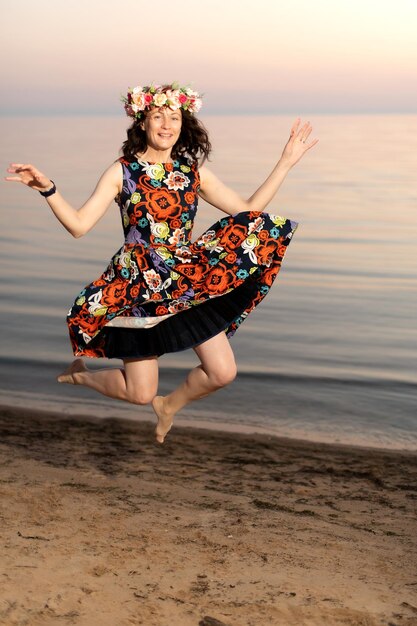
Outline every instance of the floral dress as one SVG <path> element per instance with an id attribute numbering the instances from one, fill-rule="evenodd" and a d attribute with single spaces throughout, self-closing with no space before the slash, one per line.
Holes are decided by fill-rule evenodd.
<path id="1" fill-rule="evenodd" d="M 230 339 L 249 314 L 268 293 L 279 270 L 288 245 L 297 226 L 297 222 L 261 211 L 245 211 L 219 219 L 193 242 L 191 236 L 197 208 L 200 183 L 198 164 L 185 156 L 181 156 L 171 163 L 152 163 L 143 160 L 119 158 L 123 172 L 123 189 L 116 199 L 120 209 L 125 240 L 101 276 L 83 289 L 77 296 L 67 318 L 73 352 L 77 356 L 117 358 L 156 356 L 193 347 L 223 331 Z"/>

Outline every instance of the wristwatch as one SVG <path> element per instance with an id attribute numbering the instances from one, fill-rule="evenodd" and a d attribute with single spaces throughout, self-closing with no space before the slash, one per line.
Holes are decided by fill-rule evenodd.
<path id="1" fill-rule="evenodd" d="M 56 191 L 56 187 L 54 181 L 51 180 L 51 182 L 53 185 L 53 187 L 47 191 L 44 192 L 40 191 L 39 192 L 42 196 L 47 197 L 55 193 Z"/>

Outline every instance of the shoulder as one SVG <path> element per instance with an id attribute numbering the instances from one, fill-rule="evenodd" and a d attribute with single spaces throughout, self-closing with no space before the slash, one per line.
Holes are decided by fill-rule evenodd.
<path id="1" fill-rule="evenodd" d="M 100 182 L 110 185 L 114 188 L 116 188 L 119 193 L 122 191 L 123 183 L 123 158 L 118 158 L 107 167 L 104 171 L 100 179 Z"/>
<path id="2" fill-rule="evenodd" d="M 214 182 L 216 179 L 216 177 L 212 171 L 205 165 L 201 165 L 199 168 L 199 172 L 201 184 L 201 187 L 203 187 L 211 182 Z"/>

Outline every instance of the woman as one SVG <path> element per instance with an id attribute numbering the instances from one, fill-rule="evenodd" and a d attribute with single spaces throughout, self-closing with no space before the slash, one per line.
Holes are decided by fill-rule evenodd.
<path id="1" fill-rule="evenodd" d="M 312 129 L 308 122 L 299 128 L 299 117 L 293 124 L 288 142 L 271 174 L 249 199 L 245 200 L 224 184 L 203 164 L 210 154 L 211 146 L 205 127 L 195 116 L 201 106 L 201 99 L 195 91 L 174 83 L 132 88 L 123 99 L 126 114 L 134 118 L 123 146 L 123 155 L 107 168 L 87 202 L 78 211 L 69 205 L 56 188 L 55 184 L 31 164 L 12 163 L 7 171 L 18 175 L 5 177 L 9 181 L 21 182 L 43 194 L 57 218 L 74 237 L 81 237 L 93 228 L 114 200 L 119 204 L 126 239 L 102 275 L 79 293 L 67 317 L 73 351 L 76 356 L 119 358 L 123 360 L 124 368 L 90 371 L 81 359 L 77 359 L 56 379 L 60 382 L 87 386 L 107 396 L 137 404 L 151 403 L 157 416 L 156 441 L 161 444 L 172 425 L 174 416 L 182 407 L 230 383 L 236 377 L 236 366 L 229 340 L 242 322 L 268 292 L 280 268 L 282 259 L 297 224 L 265 211 L 291 167 L 319 140 L 306 143 Z M 166 396 L 158 396 L 158 357 L 162 354 L 191 348 L 201 360 L 181 385 Z M 192 242 L 190 237 L 199 196 L 228 215 Z"/>

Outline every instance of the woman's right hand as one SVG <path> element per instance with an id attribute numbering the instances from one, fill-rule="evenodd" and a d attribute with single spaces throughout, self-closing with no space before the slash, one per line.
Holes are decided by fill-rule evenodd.
<path id="1" fill-rule="evenodd" d="M 30 164 L 10 163 L 10 167 L 6 170 L 9 172 L 18 174 L 18 176 L 9 176 L 5 177 L 5 180 L 15 182 L 20 182 L 38 191 L 46 191 L 52 188 L 53 184 L 50 179 L 43 174 L 36 168 Z"/>

